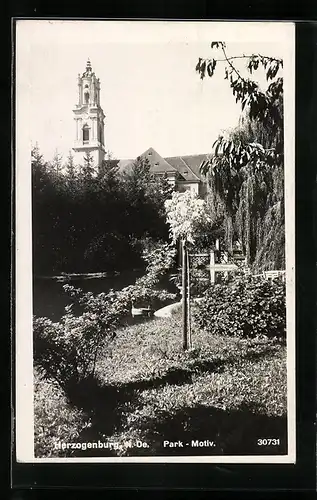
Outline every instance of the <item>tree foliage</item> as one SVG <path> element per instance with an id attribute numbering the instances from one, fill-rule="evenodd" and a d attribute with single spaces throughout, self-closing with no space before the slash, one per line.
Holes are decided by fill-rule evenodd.
<path id="1" fill-rule="evenodd" d="M 210 191 L 209 197 L 213 211 L 222 222 L 224 237 L 228 250 L 232 251 L 234 240 L 240 240 L 246 255 L 248 264 L 258 269 L 279 269 L 285 267 L 284 244 L 284 171 L 283 118 L 283 79 L 281 75 L 283 60 L 256 54 L 228 57 L 225 42 L 211 42 L 211 48 L 221 56 L 208 59 L 199 59 L 196 69 L 202 79 L 213 76 L 217 67 L 223 65 L 224 79 L 227 80 L 237 103 L 241 105 L 242 114 L 239 125 L 233 130 L 219 136 L 213 145 L 213 152 L 210 159 L 203 167 L 202 172 L 209 177 Z M 266 89 L 261 88 L 260 84 L 250 78 L 259 68 L 263 69 L 268 83 Z M 246 77 L 237 66 L 237 62 L 246 61 Z"/>
<path id="2" fill-rule="evenodd" d="M 198 196 L 190 191 L 187 191 L 183 193 L 174 192 L 171 198 L 165 201 L 165 205 L 167 217 L 167 222 L 170 227 L 170 235 L 173 242 L 176 242 L 181 239 L 193 244 L 198 236 L 208 227 L 212 224 L 212 219 L 210 214 L 207 210 L 205 201 L 198 198 Z"/>
<path id="3" fill-rule="evenodd" d="M 200 78 L 204 79 L 206 75 L 212 77 L 219 63 L 224 63 L 224 77 L 229 83 L 236 101 L 241 103 L 242 111 L 245 107 L 249 107 L 249 114 L 250 118 L 259 120 L 265 127 L 269 127 L 273 133 L 280 133 L 283 125 L 283 78 L 279 75 L 280 71 L 283 67 L 283 60 L 278 58 L 264 56 L 260 54 L 256 54 L 228 57 L 226 45 L 224 42 L 211 42 L 211 49 L 220 50 L 222 57 L 206 59 L 200 58 L 196 66 L 196 71 L 200 74 Z M 245 59 L 247 72 L 251 75 L 261 67 L 265 70 L 266 80 L 270 82 L 266 90 L 262 90 L 257 82 L 248 77 L 243 76 L 241 72 L 234 63 L 240 59 Z"/>
<path id="4" fill-rule="evenodd" d="M 146 237 L 152 237 L 168 241 L 168 231 L 165 221 L 164 202 L 171 192 L 163 181 L 153 178 L 142 163 L 138 162 L 133 171 L 123 175 L 118 168 L 118 161 L 108 156 L 98 169 L 94 166 L 92 156 L 87 153 L 83 165 L 75 166 L 73 155 L 69 154 L 63 168 L 52 170 L 50 163 L 45 162 L 37 146 L 32 150 L 33 214 L 33 257 L 35 275 L 75 272 L 81 273 L 114 270 L 118 271 L 143 265 L 140 250 L 133 242 Z"/>

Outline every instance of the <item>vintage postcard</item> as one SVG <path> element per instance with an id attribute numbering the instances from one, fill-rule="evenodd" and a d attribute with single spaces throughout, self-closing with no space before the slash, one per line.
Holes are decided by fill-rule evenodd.
<path id="1" fill-rule="evenodd" d="M 295 234 L 294 205 L 295 169 L 294 141 L 295 77 L 295 29 L 293 23 L 248 22 L 39 20 L 16 20 L 15 61 L 16 323 L 15 339 L 16 411 L 15 441 L 17 462 L 144 462 L 295 463 Z"/>

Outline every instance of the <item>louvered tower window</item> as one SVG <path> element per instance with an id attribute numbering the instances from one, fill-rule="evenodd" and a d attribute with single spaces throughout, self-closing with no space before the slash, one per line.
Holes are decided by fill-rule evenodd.
<path id="1" fill-rule="evenodd" d="M 89 128 L 86 124 L 83 128 L 83 140 L 84 144 L 85 142 L 89 142 Z"/>

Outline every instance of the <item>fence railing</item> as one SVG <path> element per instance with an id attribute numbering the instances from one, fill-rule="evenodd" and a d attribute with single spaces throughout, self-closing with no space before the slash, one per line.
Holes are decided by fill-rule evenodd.
<path id="1" fill-rule="evenodd" d="M 253 275 L 253 277 L 263 277 L 263 278 L 268 280 L 271 279 L 282 278 L 280 279 L 285 280 L 286 272 L 285 270 L 273 270 L 269 271 L 265 271 L 259 274 Z"/>

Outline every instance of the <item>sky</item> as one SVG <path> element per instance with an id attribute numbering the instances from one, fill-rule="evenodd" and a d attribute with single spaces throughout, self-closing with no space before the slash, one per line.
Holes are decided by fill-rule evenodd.
<path id="1" fill-rule="evenodd" d="M 150 147 L 156 149 L 163 157 L 211 152 L 213 143 L 220 132 L 237 125 L 241 109 L 233 97 L 227 81 L 223 77 L 223 67 L 219 66 L 214 77 L 201 80 L 195 68 L 199 57 L 221 56 L 219 52 L 211 51 L 210 44 L 214 39 L 226 41 L 228 56 L 256 53 L 284 58 L 289 46 L 293 27 L 291 23 L 249 23 L 133 21 L 18 20 L 17 26 L 16 64 L 17 148 L 21 138 L 30 145 L 37 143 L 46 160 L 51 160 L 56 150 L 66 159 L 75 138 L 75 125 L 72 110 L 77 101 L 77 76 L 84 71 L 89 57 L 93 70 L 101 83 L 101 105 L 105 114 L 105 137 L 106 149 L 117 159 L 134 158 Z M 263 75 L 259 74 L 259 83 L 265 85 Z M 244 61 L 238 63 L 242 72 L 245 65 Z"/>

